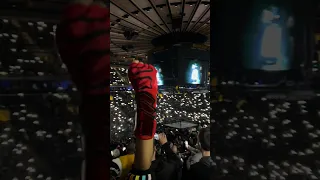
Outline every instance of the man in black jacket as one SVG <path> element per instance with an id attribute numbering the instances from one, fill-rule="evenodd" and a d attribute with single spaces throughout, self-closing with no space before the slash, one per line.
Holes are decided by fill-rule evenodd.
<path id="1" fill-rule="evenodd" d="M 159 180 L 180 180 L 181 178 L 182 168 L 183 164 L 181 160 L 177 154 L 173 152 L 173 151 L 170 146 L 170 144 L 167 140 L 166 136 L 164 133 L 160 133 L 162 134 L 159 134 L 159 143 L 161 144 L 161 148 L 164 152 L 165 153 L 165 157 L 160 157 L 156 159 L 156 149 L 155 149 L 152 163 L 151 168 L 155 174 L 156 179 Z"/>
<path id="2" fill-rule="evenodd" d="M 210 155 L 210 129 L 208 128 L 204 128 L 200 130 L 199 137 L 199 142 L 201 147 L 202 157 L 199 162 L 195 163 L 196 164 L 191 165 L 187 178 L 191 180 L 199 179 L 204 180 L 209 180 L 213 174 L 212 174 L 214 170 L 213 167 L 214 162 L 213 161 Z"/>

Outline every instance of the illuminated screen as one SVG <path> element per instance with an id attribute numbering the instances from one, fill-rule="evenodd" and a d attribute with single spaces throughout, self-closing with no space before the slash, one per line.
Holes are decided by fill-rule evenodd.
<path id="1" fill-rule="evenodd" d="M 160 86 L 164 85 L 164 83 L 162 71 L 161 67 L 158 65 L 154 65 L 155 69 L 157 70 L 157 74 L 156 74 L 158 86 Z"/>
<path id="2" fill-rule="evenodd" d="M 252 22 L 256 22 L 247 27 L 254 28 L 252 29 L 248 29 L 249 33 L 248 34 L 249 43 L 244 47 L 248 47 L 246 53 L 245 64 L 246 68 L 251 69 L 258 69 L 266 71 L 277 71 L 290 70 L 293 59 L 294 38 L 293 36 L 294 20 L 293 16 L 288 13 L 285 9 L 270 5 L 260 9 L 260 10 L 254 18 L 257 18 Z"/>
<path id="3" fill-rule="evenodd" d="M 198 61 L 194 60 L 189 62 L 188 67 L 186 73 L 186 83 L 189 84 L 201 84 L 202 76 L 202 72 L 203 68 L 201 64 Z"/>

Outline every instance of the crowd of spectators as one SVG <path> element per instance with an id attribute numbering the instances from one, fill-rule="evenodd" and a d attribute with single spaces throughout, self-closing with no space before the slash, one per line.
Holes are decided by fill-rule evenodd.
<path id="1" fill-rule="evenodd" d="M 78 175 L 82 159 L 82 152 L 80 140 L 81 130 L 78 125 L 76 108 L 71 106 L 71 103 L 67 108 L 66 101 L 69 96 L 63 93 L 57 94 L 14 96 L 5 98 L 1 98 L 0 141 L 1 156 L 0 161 L 0 179 L 25 179 L 56 179 L 62 177 L 77 177 Z"/>
<path id="2" fill-rule="evenodd" d="M 210 114 L 210 108 L 209 93 L 199 93 L 195 94 L 191 93 L 179 93 L 169 94 L 165 93 L 161 93 L 158 98 L 157 115 L 157 120 L 160 129 L 164 124 L 168 124 L 176 122 L 185 121 L 197 124 L 204 125 L 209 124 Z M 126 137 L 133 133 L 134 120 L 135 114 L 135 110 L 134 95 L 132 91 L 119 91 L 111 93 L 112 98 L 110 107 L 111 109 L 111 116 L 112 118 L 110 136 L 111 134 L 111 139 L 115 140 L 120 138 Z"/>
<path id="3" fill-rule="evenodd" d="M 214 158 L 216 165 L 216 169 L 215 176 L 228 178 L 236 176 L 239 179 L 318 179 L 320 174 L 318 157 L 320 152 L 319 105 L 319 96 L 316 95 L 308 100 L 304 99 L 296 99 L 292 97 L 289 99 L 279 96 L 257 96 L 252 94 L 245 98 L 236 100 L 230 99 L 212 105 L 214 110 L 212 116 L 211 124 L 212 132 L 212 145 L 214 148 Z"/>
<path id="4" fill-rule="evenodd" d="M 320 175 L 320 165 L 318 160 L 320 151 L 320 126 L 319 93 L 311 97 L 298 99 L 291 97 L 284 97 L 280 96 L 274 97 L 251 94 L 249 97 L 242 93 L 243 97 L 239 96 L 235 97 L 224 97 L 220 94 L 216 96 L 211 105 L 212 109 L 211 113 L 211 130 L 212 140 L 214 167 L 213 179 L 318 179 Z M 163 128 L 159 131 L 166 133 L 170 142 L 177 145 L 178 149 L 177 153 L 185 164 L 183 168 L 187 169 L 191 151 L 197 150 L 193 148 L 188 149 L 183 146 L 183 142 L 187 140 L 191 147 L 197 147 L 196 140 L 188 138 L 192 136 L 192 132 L 188 130 L 178 129 Z M 161 110 L 163 106 L 159 105 L 160 114 L 166 114 L 165 111 Z M 193 134 L 196 138 L 197 131 Z M 199 119 L 194 122 L 202 122 Z M 167 117 L 164 119 L 171 119 Z M 171 136 L 172 133 L 176 135 Z"/>

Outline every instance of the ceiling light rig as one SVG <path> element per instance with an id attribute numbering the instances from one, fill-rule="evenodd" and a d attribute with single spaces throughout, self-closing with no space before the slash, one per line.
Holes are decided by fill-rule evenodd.
<path id="1" fill-rule="evenodd" d="M 149 12 L 153 9 L 150 7 L 146 7 L 148 8 L 143 8 L 144 11 Z"/>
<path id="2" fill-rule="evenodd" d="M 189 3 L 185 3 L 187 4 L 191 7 L 197 3 L 195 2 L 187 2 Z"/>
<path id="3" fill-rule="evenodd" d="M 133 14 L 135 14 L 137 16 L 139 13 L 139 11 L 134 11 Z"/>
<path id="4" fill-rule="evenodd" d="M 169 5 L 173 6 L 177 7 L 176 8 L 180 5 L 182 4 L 179 2 L 177 3 L 172 3 Z"/>
<path id="5" fill-rule="evenodd" d="M 210 2 L 203 2 L 204 6 L 208 6 Z"/>
<path id="6" fill-rule="evenodd" d="M 116 39 L 120 39 L 117 34 L 122 34 L 126 31 L 135 32 L 139 32 L 143 38 L 138 39 L 149 45 L 138 46 L 133 49 L 127 46 L 128 40 L 126 36 L 122 37 L 123 41 L 117 42 L 117 49 L 115 45 L 114 50 L 118 56 L 117 60 L 130 61 L 130 56 L 134 55 L 143 59 L 149 59 L 146 57 L 148 50 L 154 48 L 150 43 L 151 38 L 152 40 L 159 35 L 153 34 L 149 32 L 153 32 L 157 29 L 157 25 L 162 27 L 166 25 L 168 26 L 169 32 L 174 33 L 174 37 L 178 37 L 178 41 L 180 36 L 181 35 L 177 35 L 183 32 L 182 29 L 180 33 L 180 25 L 175 24 L 175 21 L 173 22 L 170 21 L 171 17 L 170 16 L 169 11 L 172 11 L 173 19 L 178 18 L 177 22 L 182 23 L 188 23 L 187 19 L 181 20 L 184 16 L 190 14 L 192 9 L 194 9 L 199 1 L 194 1 L 188 0 L 184 3 L 178 2 L 172 2 L 168 4 L 164 3 L 155 5 L 151 7 L 151 5 L 138 8 L 132 10 L 127 12 L 123 11 L 118 18 L 113 19 L 111 23 L 111 28 L 117 28 L 113 30 L 116 34 L 112 34 Z M 170 17 L 164 19 L 162 23 L 157 24 L 146 24 L 142 29 L 138 27 L 131 27 L 130 22 L 136 18 L 141 19 L 137 17 L 144 18 L 146 14 L 148 16 L 153 13 L 153 9 L 154 11 L 155 15 L 165 16 Z M 202 7 L 206 9 L 206 8 L 210 7 L 206 0 L 201 2 Z M 182 11 L 183 5 L 190 9 L 184 9 L 185 11 L 182 15 Z M 202 30 L 200 34 L 204 31 L 207 31 L 206 28 L 201 28 Z M 188 34 L 187 38 L 189 41 L 190 37 Z M 123 49 L 127 49 L 124 52 Z M 208 5 L 208 7 L 203 6 Z M 183 42 L 185 41 L 183 38 Z M 165 40 L 168 41 L 168 39 Z"/>
<path id="7" fill-rule="evenodd" d="M 165 4 L 160 4 L 162 5 L 157 5 L 155 6 L 161 10 L 163 10 L 163 8 L 167 5 Z"/>

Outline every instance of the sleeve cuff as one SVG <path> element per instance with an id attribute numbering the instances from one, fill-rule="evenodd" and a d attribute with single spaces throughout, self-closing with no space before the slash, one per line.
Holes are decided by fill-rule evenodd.
<path id="1" fill-rule="evenodd" d="M 143 171 L 145 170 L 138 170 L 134 168 L 133 168 L 128 175 L 129 176 L 125 179 L 128 180 L 154 180 L 154 176 L 151 170 L 150 169 Z"/>

